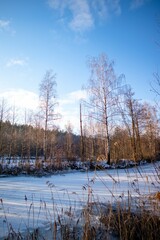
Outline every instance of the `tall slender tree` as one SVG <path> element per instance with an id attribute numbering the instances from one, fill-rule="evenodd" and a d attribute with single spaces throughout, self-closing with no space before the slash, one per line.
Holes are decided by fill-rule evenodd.
<path id="1" fill-rule="evenodd" d="M 105 150 L 105 154 L 108 161 L 108 164 L 110 164 L 110 136 L 111 126 L 113 122 L 113 116 L 114 118 L 117 114 L 117 105 L 118 97 L 120 92 L 122 80 L 122 74 L 121 76 L 117 78 L 114 69 L 114 62 L 109 60 L 107 56 L 104 54 L 102 54 L 98 57 L 89 59 L 89 66 L 91 73 L 88 86 L 87 88 L 89 95 L 90 101 L 86 104 L 89 106 L 90 110 L 90 116 L 101 123 L 103 126 L 103 136 L 101 137 L 105 138 L 106 145 Z"/>
<path id="2" fill-rule="evenodd" d="M 40 85 L 40 92 L 39 96 L 40 102 L 40 112 L 43 123 L 44 131 L 44 144 L 43 149 L 44 153 L 44 160 L 48 159 L 47 158 L 47 152 L 48 136 L 47 136 L 49 128 L 53 127 L 54 123 L 54 119 L 55 121 L 59 116 L 56 112 L 55 108 L 58 103 L 57 101 L 57 97 L 56 86 L 57 86 L 56 81 L 56 76 L 57 75 L 53 74 L 52 70 L 48 70 L 45 74 L 43 79 Z"/>

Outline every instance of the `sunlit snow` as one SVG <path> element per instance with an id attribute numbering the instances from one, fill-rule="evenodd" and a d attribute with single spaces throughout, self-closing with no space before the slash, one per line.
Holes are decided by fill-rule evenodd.
<path id="1" fill-rule="evenodd" d="M 33 228 L 39 226 L 45 226 L 49 220 L 53 222 L 57 215 L 65 212 L 71 206 L 74 213 L 86 205 L 87 201 L 92 202 L 112 202 L 126 198 L 128 194 L 135 198 L 149 195 L 149 194 L 157 192 L 159 187 L 159 181 L 157 172 L 160 167 L 160 163 L 155 164 L 147 164 L 142 166 L 126 169 L 112 169 L 103 171 L 83 172 L 73 172 L 65 174 L 59 174 L 46 177 L 21 176 L 0 178 L 0 197 L 1 201 L 0 212 L 0 237 L 4 237 L 7 232 L 9 227 L 12 226 L 14 230 L 23 232 L 27 228 Z"/>

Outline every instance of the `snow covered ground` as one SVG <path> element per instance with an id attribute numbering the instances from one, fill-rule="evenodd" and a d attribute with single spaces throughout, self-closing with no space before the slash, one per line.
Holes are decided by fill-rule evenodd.
<path id="1" fill-rule="evenodd" d="M 27 229 L 34 228 L 38 226 L 47 227 L 49 222 L 53 222 L 57 216 L 65 213 L 71 208 L 74 213 L 81 209 L 86 205 L 87 201 L 92 202 L 112 202 L 124 199 L 130 195 L 133 197 L 140 197 L 160 191 L 160 186 L 158 176 L 160 172 L 160 162 L 153 164 L 149 164 L 127 169 L 111 169 L 102 171 L 82 172 L 73 172 L 65 174 L 59 174 L 41 178 L 28 176 L 5 177 L 0 179 L 0 238 L 5 237 L 11 226 L 16 231 L 23 232 Z"/>

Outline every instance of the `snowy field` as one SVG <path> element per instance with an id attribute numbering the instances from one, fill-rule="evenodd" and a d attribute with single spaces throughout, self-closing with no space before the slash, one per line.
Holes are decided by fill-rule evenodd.
<path id="1" fill-rule="evenodd" d="M 59 174 L 47 177 L 41 177 L 41 178 L 29 176 L 3 177 L 0 178 L 0 238 L 4 237 L 7 233 L 11 226 L 16 231 L 22 232 L 29 229 L 39 226 L 47 228 L 49 222 L 53 222 L 56 217 L 67 212 L 70 208 L 75 213 L 79 213 L 81 209 L 85 206 L 87 202 L 104 202 L 104 203 L 124 200 L 130 195 L 135 198 L 140 197 L 145 199 L 149 195 L 160 191 L 158 175 L 160 171 L 160 162 L 153 164 L 148 164 L 128 169 L 113 169 L 101 171 L 85 172 L 75 172 L 64 174 Z"/>

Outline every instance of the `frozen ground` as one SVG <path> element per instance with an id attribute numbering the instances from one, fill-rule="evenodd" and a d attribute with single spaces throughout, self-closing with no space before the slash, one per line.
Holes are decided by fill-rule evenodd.
<path id="1" fill-rule="evenodd" d="M 70 207 L 74 213 L 80 213 L 80 209 L 86 205 L 87 201 L 92 202 L 112 202 L 124 199 L 129 195 L 133 197 L 142 197 L 160 191 L 158 175 L 160 171 L 160 163 L 158 162 L 154 164 L 148 164 L 128 169 L 113 169 L 102 171 L 88 172 L 77 172 L 55 175 L 48 177 L 42 177 L 42 178 L 22 176 L 0 178 L 0 197 L 1 201 L 0 206 L 0 238 L 4 237 L 12 225 L 14 230 L 22 232 L 28 229 L 39 226 L 47 228 L 49 222 L 53 222 L 56 217 L 69 211 Z"/>

